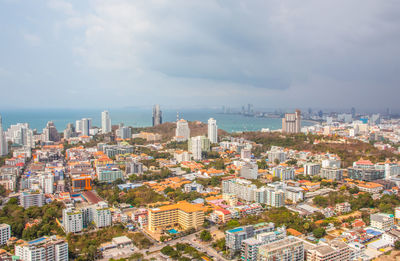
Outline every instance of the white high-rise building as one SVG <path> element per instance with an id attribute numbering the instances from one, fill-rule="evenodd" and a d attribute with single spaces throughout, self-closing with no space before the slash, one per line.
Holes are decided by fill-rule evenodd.
<path id="1" fill-rule="evenodd" d="M 202 158 L 202 136 L 195 136 L 197 137 L 192 137 L 191 140 L 190 153 L 191 151 L 194 160 L 201 160 Z"/>
<path id="2" fill-rule="evenodd" d="M 63 209 L 63 217 L 62 215 L 63 221 L 63 226 L 66 233 L 77 233 L 82 231 L 83 229 L 83 215 L 81 210 L 78 210 L 73 208 L 69 208 L 67 209 Z"/>
<path id="3" fill-rule="evenodd" d="M 156 126 L 162 124 L 162 110 L 161 112 L 159 104 L 155 104 L 157 105 L 154 105 L 153 110 L 153 116 L 152 118 L 153 126 Z"/>
<path id="4" fill-rule="evenodd" d="M 53 194 L 54 192 L 54 176 L 51 174 L 46 174 L 48 175 L 44 175 L 40 176 L 40 185 L 42 189 L 45 194 Z"/>
<path id="5" fill-rule="evenodd" d="M 102 115 L 102 132 L 103 134 L 111 132 L 111 121 L 110 116 L 108 111 L 103 111 L 101 117 Z"/>
<path id="6" fill-rule="evenodd" d="M 0 224 L 0 245 L 5 245 L 10 238 L 11 236 L 11 229 L 10 225 L 6 224 Z"/>
<path id="7" fill-rule="evenodd" d="M 88 136 L 91 134 L 89 133 L 91 126 L 91 119 L 87 118 L 83 118 L 81 121 L 82 123 L 82 136 Z"/>
<path id="8" fill-rule="evenodd" d="M 177 123 L 175 139 L 178 141 L 185 141 L 189 139 L 190 137 L 190 131 L 189 126 L 187 121 L 183 119 L 179 120 L 178 119 Z"/>
<path id="9" fill-rule="evenodd" d="M 99 202 L 93 209 L 93 220 L 95 224 L 97 227 L 98 228 L 104 227 L 111 226 L 112 222 L 112 217 L 110 209 L 108 206 L 109 205 L 105 202 Z"/>
<path id="10" fill-rule="evenodd" d="M 208 137 L 212 144 L 213 143 L 217 143 L 218 141 L 218 129 L 217 124 L 215 119 L 211 118 L 208 121 Z"/>
<path id="11" fill-rule="evenodd" d="M 15 246 L 15 255 L 19 257 L 20 260 L 29 261 L 69 261 L 68 250 L 68 244 L 65 240 L 57 238 L 56 236 L 46 237 L 46 236 L 31 241 L 22 243 Z"/>
<path id="12" fill-rule="evenodd" d="M 82 128 L 83 130 L 82 125 L 82 121 L 80 120 L 76 120 L 76 125 L 75 123 L 76 127 L 76 132 L 82 133 Z"/>
<path id="13" fill-rule="evenodd" d="M 8 154 L 8 145 L 2 125 L 2 119 L 0 115 L 0 156 L 4 156 Z"/>
<path id="14" fill-rule="evenodd" d="M 6 140 L 11 141 L 16 144 L 17 144 L 29 147 L 29 148 L 33 148 L 35 144 L 34 140 L 33 131 L 29 128 L 29 124 L 27 123 L 18 123 L 18 124 L 10 126 L 5 135 L 6 136 Z"/>

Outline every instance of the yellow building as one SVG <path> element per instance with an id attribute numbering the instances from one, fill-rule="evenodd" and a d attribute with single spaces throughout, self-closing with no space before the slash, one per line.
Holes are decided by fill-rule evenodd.
<path id="1" fill-rule="evenodd" d="M 198 204 L 192 204 L 185 201 L 181 201 L 176 204 L 170 205 L 162 206 L 158 208 L 149 209 L 148 220 L 149 228 L 148 226 L 149 231 L 154 232 L 161 232 L 162 230 L 172 228 L 178 225 L 182 230 L 186 230 L 190 228 L 194 228 L 196 229 L 202 225 L 204 221 L 204 207 Z"/>

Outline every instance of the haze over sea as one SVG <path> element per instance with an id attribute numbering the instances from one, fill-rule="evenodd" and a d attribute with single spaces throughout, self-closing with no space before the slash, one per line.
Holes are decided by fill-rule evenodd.
<path id="1" fill-rule="evenodd" d="M 102 110 L 96 109 L 83 109 L 79 110 L 75 109 L 23 109 L 19 110 L 6 110 L 0 111 L 3 121 L 3 128 L 6 129 L 12 124 L 28 122 L 31 129 L 37 129 L 40 133 L 48 121 L 53 121 L 60 132 L 63 131 L 68 123 L 73 123 L 75 126 L 75 121 L 84 118 L 92 118 L 92 122 L 93 126 L 101 127 L 101 114 Z M 265 118 L 247 117 L 242 115 L 224 114 L 220 114 L 218 110 L 206 109 L 193 109 L 191 110 L 179 110 L 179 117 L 189 121 L 197 120 L 206 123 L 211 116 L 216 119 L 219 128 L 229 132 L 246 131 L 255 131 L 267 128 L 274 130 L 281 128 L 281 118 Z M 126 126 L 139 127 L 147 127 L 152 125 L 152 110 L 138 109 L 109 109 L 110 115 L 113 126 L 123 122 Z M 177 115 L 177 110 L 163 110 L 163 122 L 172 122 L 176 121 Z M 314 123 L 302 121 L 302 126 L 309 126 Z"/>

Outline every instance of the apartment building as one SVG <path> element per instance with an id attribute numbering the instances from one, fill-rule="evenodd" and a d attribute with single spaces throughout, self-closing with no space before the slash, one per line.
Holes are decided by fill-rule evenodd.
<path id="1" fill-rule="evenodd" d="M 305 164 L 304 165 L 304 175 L 309 175 L 313 176 L 319 174 L 321 169 L 321 165 L 316 163 L 307 163 Z"/>
<path id="2" fill-rule="evenodd" d="M 15 255 L 22 260 L 31 261 L 69 261 L 68 250 L 68 243 L 63 239 L 53 236 L 51 237 L 42 237 L 28 242 L 24 242 L 15 246 Z"/>
<path id="3" fill-rule="evenodd" d="M 307 249 L 306 258 L 307 261 L 349 261 L 352 253 L 351 248 L 347 244 L 340 240 L 333 240 L 331 242 L 319 245 L 309 249 Z"/>
<path id="4" fill-rule="evenodd" d="M 302 241 L 297 238 L 292 236 L 285 237 L 286 238 L 266 244 L 259 247 L 258 254 L 258 259 L 256 260 L 263 261 L 277 261 L 275 260 L 284 261 L 304 261 L 304 245 L 303 241 Z"/>
<path id="5" fill-rule="evenodd" d="M 321 178 L 327 179 L 330 180 L 339 180 L 339 181 L 343 179 L 343 169 L 334 168 L 330 167 L 326 167 L 321 169 L 321 175 L 320 173 Z"/>
<path id="6" fill-rule="evenodd" d="M 45 203 L 45 198 L 43 193 L 39 191 L 28 191 L 30 192 L 25 191 L 20 194 L 20 205 L 26 209 L 32 206 L 42 207 Z"/>
<path id="7" fill-rule="evenodd" d="M 390 230 L 394 224 L 394 215 L 390 214 L 382 213 L 377 213 L 375 214 L 371 214 L 370 217 L 371 227 L 376 227 L 374 228 L 380 229 L 386 231 Z"/>
<path id="8" fill-rule="evenodd" d="M 11 236 L 11 226 L 3 223 L 4 224 L 0 224 L 0 245 L 5 245 L 10 238 Z"/>
<path id="9" fill-rule="evenodd" d="M 181 201 L 176 204 L 168 205 L 157 208 L 149 209 L 148 216 L 148 229 L 152 232 L 161 231 L 169 228 L 173 228 L 176 224 L 180 226 L 182 230 L 186 230 L 190 228 L 199 228 L 204 222 L 204 208 L 197 204 L 192 204 L 185 201 Z"/>
<path id="10" fill-rule="evenodd" d="M 251 238 L 259 234 L 272 231 L 276 228 L 275 227 L 274 223 L 260 223 L 258 224 L 239 227 L 225 231 L 226 247 L 233 253 L 237 252 L 241 250 L 242 244 L 243 241 L 249 238 Z"/>

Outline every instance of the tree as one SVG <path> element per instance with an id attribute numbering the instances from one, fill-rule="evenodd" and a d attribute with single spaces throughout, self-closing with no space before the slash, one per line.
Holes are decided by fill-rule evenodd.
<path id="1" fill-rule="evenodd" d="M 400 240 L 396 240 L 398 241 L 395 241 L 394 246 L 396 250 L 400 250 Z"/>
<path id="2" fill-rule="evenodd" d="M 272 182 L 279 182 L 280 180 L 280 178 L 276 176 L 275 175 L 272 179 Z"/>
<path id="3" fill-rule="evenodd" d="M 274 162 L 277 166 L 278 165 L 280 164 L 280 160 L 279 159 L 275 159 Z"/>
<path id="4" fill-rule="evenodd" d="M 212 237 L 210 232 L 207 230 L 203 230 L 200 234 L 200 238 L 201 240 L 206 242 L 211 241 Z"/>
<path id="5" fill-rule="evenodd" d="M 315 236 L 317 238 L 321 238 L 326 235 L 326 232 L 324 228 L 320 227 L 313 230 L 314 237 Z"/>
<path id="6" fill-rule="evenodd" d="M 168 245 L 169 246 L 166 246 L 161 249 L 161 253 L 165 255 L 170 256 L 174 253 L 172 252 L 175 252 L 174 248 Z"/>

